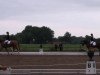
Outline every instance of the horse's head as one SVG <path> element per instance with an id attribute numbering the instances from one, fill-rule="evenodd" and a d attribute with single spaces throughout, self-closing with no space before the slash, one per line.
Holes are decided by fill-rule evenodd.
<path id="1" fill-rule="evenodd" d="M 85 45 L 85 43 L 83 39 L 80 44 L 83 46 Z"/>
<path id="2" fill-rule="evenodd" d="M 2 41 L 4 40 L 0 39 L 0 43 L 4 42 Z"/>
<path id="3" fill-rule="evenodd" d="M 82 46 L 90 44 L 89 43 L 89 41 L 85 40 L 84 40 L 82 41 L 81 42 Z"/>

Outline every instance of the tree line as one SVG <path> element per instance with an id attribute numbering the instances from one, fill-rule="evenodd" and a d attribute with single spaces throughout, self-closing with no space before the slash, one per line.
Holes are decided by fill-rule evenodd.
<path id="1" fill-rule="evenodd" d="M 81 41 L 85 39 L 88 40 L 90 39 L 90 36 L 88 35 L 84 36 L 86 37 L 79 36 L 81 37 L 72 36 L 70 32 L 66 31 L 64 35 L 62 36 L 60 36 L 56 38 L 54 36 L 54 31 L 48 27 L 44 26 L 40 27 L 29 25 L 27 25 L 23 31 L 14 35 L 13 34 L 10 36 L 11 40 L 17 40 L 22 44 L 28 44 L 32 43 L 39 44 L 43 44 L 56 42 L 60 42 L 70 44 L 77 44 L 81 43 Z M 0 39 L 4 39 L 5 37 L 5 35 L 0 35 Z M 97 38 L 99 39 L 95 39 L 98 41 L 100 41 L 100 38 Z"/>

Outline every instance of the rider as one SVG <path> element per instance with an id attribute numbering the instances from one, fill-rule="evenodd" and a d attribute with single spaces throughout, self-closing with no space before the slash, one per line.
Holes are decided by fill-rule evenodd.
<path id="1" fill-rule="evenodd" d="M 4 42 L 6 44 L 10 44 L 10 39 L 9 32 L 6 32 L 7 36 L 6 34 L 6 38 Z"/>
<path id="2" fill-rule="evenodd" d="M 94 42 L 94 37 L 92 33 L 91 32 L 90 44 L 91 46 L 95 46 L 96 44 L 95 40 Z"/>

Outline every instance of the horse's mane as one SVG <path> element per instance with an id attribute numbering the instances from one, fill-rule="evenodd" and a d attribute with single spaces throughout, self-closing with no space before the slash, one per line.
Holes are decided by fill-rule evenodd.
<path id="1" fill-rule="evenodd" d="M 4 40 L 5 39 L 0 39 L 0 42 L 3 42 Z"/>
<path id="2" fill-rule="evenodd" d="M 88 40 L 84 40 L 82 41 L 86 44 L 89 44 L 90 41 Z"/>

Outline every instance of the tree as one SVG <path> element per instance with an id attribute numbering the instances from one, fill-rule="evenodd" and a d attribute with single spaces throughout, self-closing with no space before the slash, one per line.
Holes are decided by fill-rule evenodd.
<path id="1" fill-rule="evenodd" d="M 81 40 L 82 42 L 84 38 L 81 36 L 80 37 L 72 36 L 71 39 L 71 43 L 74 44 L 80 44 L 81 42 Z"/>
<path id="2" fill-rule="evenodd" d="M 58 39 L 60 42 L 64 42 L 64 37 L 63 36 L 59 36 Z"/>
<path id="3" fill-rule="evenodd" d="M 71 34 L 72 33 L 66 32 L 63 37 L 65 42 L 67 43 L 71 43 Z"/>
<path id="4" fill-rule="evenodd" d="M 40 31 L 38 37 L 38 42 L 40 43 L 44 43 L 52 41 L 52 40 L 54 36 L 54 31 L 47 27 L 44 26 L 40 28 Z"/>
<path id="5" fill-rule="evenodd" d="M 24 30 L 23 30 L 21 34 L 22 42 L 25 43 L 31 43 L 29 42 L 33 39 L 32 26 L 28 25 L 29 26 L 26 26 Z"/>
<path id="6" fill-rule="evenodd" d="M 26 44 L 31 43 L 33 42 L 33 38 L 34 39 L 34 43 L 44 43 L 48 42 L 52 40 L 54 36 L 54 31 L 49 28 L 44 26 L 42 27 L 35 27 L 37 26 L 31 27 L 33 26 L 29 25 L 27 26 L 26 26 L 24 30 L 20 33 L 19 33 L 15 36 L 19 35 L 19 38 L 22 38 L 19 40 L 23 43 L 28 43 Z"/>

